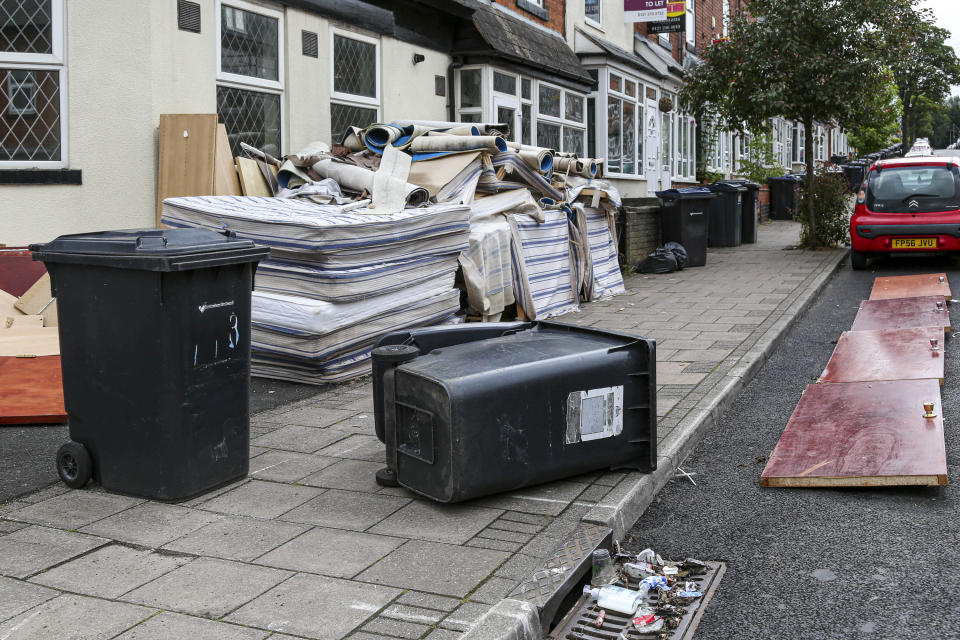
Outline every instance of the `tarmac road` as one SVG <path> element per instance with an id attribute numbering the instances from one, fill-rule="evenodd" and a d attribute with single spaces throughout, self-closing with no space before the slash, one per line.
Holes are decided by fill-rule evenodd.
<path id="1" fill-rule="evenodd" d="M 630 532 L 624 546 L 633 552 L 650 546 L 666 558 L 694 557 L 728 562 L 728 569 L 694 637 L 701 640 L 857 639 L 861 638 L 936 639 L 960 638 L 960 573 L 960 526 L 957 487 L 873 489 L 762 489 L 758 479 L 806 385 L 813 382 L 825 366 L 842 331 L 850 328 L 861 300 L 868 297 L 874 276 L 946 271 L 960 299 L 960 259 L 908 257 L 870 261 L 868 270 L 854 272 L 847 262 L 715 428 L 709 432 L 681 468 L 693 475 L 697 487 L 684 478 L 673 478 Z M 943 392 L 948 470 L 952 482 L 959 480 L 960 440 L 956 432 L 960 419 L 960 335 L 946 341 L 946 377 Z M 949 306 L 960 324 L 960 303 Z"/>

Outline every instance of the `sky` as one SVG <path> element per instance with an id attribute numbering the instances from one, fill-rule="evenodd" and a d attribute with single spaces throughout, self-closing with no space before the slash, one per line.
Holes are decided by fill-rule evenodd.
<path id="1" fill-rule="evenodd" d="M 954 48 L 958 55 L 960 55 L 960 0 L 923 0 L 921 6 L 929 7 L 933 10 L 936 17 L 937 26 L 950 30 L 952 34 L 946 43 Z M 952 89 L 952 95 L 956 96 L 960 96 L 960 86 L 954 86 Z"/>

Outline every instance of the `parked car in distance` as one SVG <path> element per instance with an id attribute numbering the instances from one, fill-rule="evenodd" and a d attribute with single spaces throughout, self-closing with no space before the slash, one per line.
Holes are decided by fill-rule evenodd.
<path id="1" fill-rule="evenodd" d="M 897 158 L 878 161 L 871 166 L 858 194 L 856 206 L 850 224 L 851 246 L 851 266 L 855 269 L 864 269 L 871 254 L 922 252 L 960 252 L 960 157 L 926 157 Z"/>

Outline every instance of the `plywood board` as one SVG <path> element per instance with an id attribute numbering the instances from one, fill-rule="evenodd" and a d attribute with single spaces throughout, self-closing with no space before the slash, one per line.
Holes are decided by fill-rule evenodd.
<path id="1" fill-rule="evenodd" d="M 269 197 L 273 195 L 270 190 L 257 162 L 255 160 L 237 156 L 236 161 L 243 195 L 250 196 L 262 196 Z"/>
<path id="2" fill-rule="evenodd" d="M 943 384 L 944 373 L 943 334 L 939 327 L 925 328 L 909 328 L 888 330 L 843 332 L 830 360 L 820 377 L 819 381 L 825 383 L 863 382 L 889 380 L 918 379 L 934 379 Z M 931 350 L 931 339 L 937 340 L 937 350 Z"/>
<path id="3" fill-rule="evenodd" d="M 8 249 L 0 249 L 0 288 L 9 294 L 18 297 L 23 295 L 46 271 L 43 261 L 32 261 L 32 254 L 27 248 L 10 248 Z"/>
<path id="4" fill-rule="evenodd" d="M 939 384 L 934 380 L 899 380 L 895 381 L 809 385 L 789 421 L 761 476 L 761 485 L 767 487 L 797 487 L 947 485 L 947 471 Z M 933 401 L 936 418 L 924 419 L 922 401 Z"/>
<path id="5" fill-rule="evenodd" d="M 32 358 L 0 357 L 0 424 L 29 424 L 66 422 L 67 416 L 64 406 L 60 355 Z"/>
<path id="6" fill-rule="evenodd" d="M 26 327 L 24 328 L 8 328 L 0 329 L 0 357 L 25 355 L 38 356 L 60 355 L 58 327 Z"/>
<path id="7" fill-rule="evenodd" d="M 218 121 L 216 114 L 161 114 L 158 138 L 158 182 L 157 223 L 159 227 L 163 199 L 172 197 L 213 194 L 216 135 Z"/>
<path id="8" fill-rule="evenodd" d="M 898 298 L 942 295 L 947 300 L 952 300 L 951 291 L 945 273 L 934 273 L 902 276 L 882 277 L 876 277 L 869 299 L 874 300 Z"/>
<path id="9" fill-rule="evenodd" d="M 884 300 L 868 300 L 862 301 L 851 330 L 855 331 L 921 327 L 941 327 L 948 333 L 951 329 L 950 320 L 946 302 L 943 296 L 926 296 L 909 298 L 896 298 Z M 937 308 L 938 301 L 942 306 L 942 310 Z"/>
<path id="10" fill-rule="evenodd" d="M 23 316 L 21 311 L 14 306 L 18 299 L 18 298 L 0 289 L 0 326 L 2 326 L 5 319 L 11 317 Z"/>
<path id="11" fill-rule="evenodd" d="M 213 195 L 242 195 L 242 191 L 239 178 L 230 146 L 225 124 L 217 124 L 215 147 L 214 186 Z"/>

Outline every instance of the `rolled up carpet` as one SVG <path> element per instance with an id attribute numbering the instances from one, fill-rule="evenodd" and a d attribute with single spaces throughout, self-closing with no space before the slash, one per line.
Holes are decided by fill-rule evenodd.
<path id="1" fill-rule="evenodd" d="M 312 165 L 311 169 L 325 178 L 332 178 L 342 187 L 353 191 L 373 193 L 375 172 L 361 167 L 327 159 L 323 159 Z M 427 202 L 429 198 L 428 190 L 406 182 L 404 189 L 406 205 L 416 207 Z"/>
<path id="2" fill-rule="evenodd" d="M 477 131 L 470 135 L 492 135 L 495 131 L 509 137 L 510 127 L 507 123 L 465 123 L 446 121 L 412 120 L 397 120 L 392 123 L 399 126 L 406 126 L 411 125 L 427 127 L 432 129 L 441 131 L 448 130 L 463 129 L 468 126 Z M 458 133 L 458 135 L 467 135 L 463 134 Z"/>
<path id="3" fill-rule="evenodd" d="M 596 177 L 597 171 L 597 164 L 595 160 L 590 158 L 560 157 L 554 158 L 554 169 L 560 173 L 567 173 L 579 175 L 588 178 Z"/>
<path id="4" fill-rule="evenodd" d="M 489 136 L 429 135 L 427 136 L 420 136 L 412 140 L 409 145 L 408 150 L 414 154 L 439 152 L 456 153 L 470 151 L 487 151 L 492 153 L 503 152 L 507 150 L 507 144 L 502 136 Z"/>
<path id="5" fill-rule="evenodd" d="M 532 168 L 537 171 L 546 176 L 551 174 L 554 169 L 554 156 L 549 149 L 522 149 L 518 150 L 518 156 Z"/>

